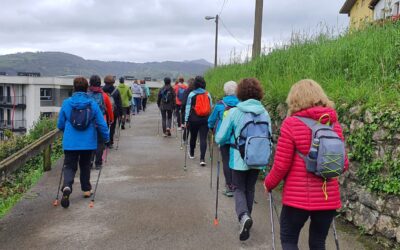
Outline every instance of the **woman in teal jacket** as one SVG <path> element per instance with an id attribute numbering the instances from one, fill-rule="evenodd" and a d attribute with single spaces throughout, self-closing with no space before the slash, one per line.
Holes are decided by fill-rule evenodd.
<path id="1" fill-rule="evenodd" d="M 237 98 L 241 101 L 236 108 L 232 108 L 224 119 L 216 135 L 216 142 L 219 144 L 235 144 L 235 138 L 238 138 L 243 127 L 242 120 L 245 114 L 250 112 L 256 115 L 265 114 L 268 124 L 271 124 L 270 116 L 263 106 L 261 100 L 263 97 L 263 90 L 259 81 L 254 78 L 245 78 L 247 79 L 242 79 L 237 88 Z M 229 165 L 232 170 L 232 181 L 235 188 L 235 193 L 234 191 L 236 212 L 240 223 L 240 240 L 244 241 L 249 238 L 249 232 L 253 222 L 251 218 L 251 214 L 254 201 L 255 186 L 260 170 L 265 168 L 266 166 L 255 168 L 251 168 L 246 165 L 238 150 L 232 146 L 230 149 L 230 158 Z M 270 125 L 269 128 L 270 136 L 272 133 Z"/>

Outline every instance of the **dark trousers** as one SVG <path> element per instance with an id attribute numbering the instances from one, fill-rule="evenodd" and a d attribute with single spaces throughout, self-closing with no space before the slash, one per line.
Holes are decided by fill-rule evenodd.
<path id="1" fill-rule="evenodd" d="M 223 166 L 223 170 L 225 179 L 225 183 L 227 188 L 232 189 L 232 170 L 229 166 L 230 154 L 230 145 L 221 145 L 220 148 L 221 155 Z"/>
<path id="2" fill-rule="evenodd" d="M 91 162 L 91 165 L 93 165 L 93 161 L 94 162 L 96 166 L 101 166 L 103 162 L 102 155 L 103 157 L 103 152 L 105 148 L 105 142 L 99 133 L 97 136 L 97 149 L 93 151 Z"/>
<path id="3" fill-rule="evenodd" d="M 251 216 L 253 206 L 254 202 L 255 189 L 255 185 L 257 181 L 260 170 L 254 169 L 249 170 L 245 171 L 232 170 L 232 180 L 235 190 L 234 194 L 235 200 L 235 207 L 238 218 L 240 219 L 245 213 Z"/>
<path id="4" fill-rule="evenodd" d="M 161 112 L 162 118 L 162 125 L 163 133 L 166 133 L 166 128 L 171 129 L 172 118 L 172 114 L 173 110 L 163 110 L 162 108 Z"/>
<path id="5" fill-rule="evenodd" d="M 123 107 L 123 111 L 122 122 L 122 126 L 125 126 L 126 119 L 127 120 L 129 119 L 131 107 L 129 106 L 127 107 Z"/>
<path id="6" fill-rule="evenodd" d="M 182 109 L 181 105 L 177 105 L 176 108 L 175 113 L 177 120 L 178 127 L 181 127 L 182 123 Z"/>
<path id="7" fill-rule="evenodd" d="M 194 152 L 196 145 L 197 137 L 199 133 L 200 137 L 200 160 L 204 160 L 207 148 L 207 140 L 208 128 L 207 119 L 205 122 L 201 121 L 202 122 L 190 122 L 189 127 L 190 135 L 190 155 L 194 156 Z"/>
<path id="8" fill-rule="evenodd" d="M 117 118 L 116 116 L 114 121 L 110 126 L 110 144 L 114 144 L 114 136 L 117 122 L 118 122 Z"/>
<path id="9" fill-rule="evenodd" d="M 67 186 L 72 190 L 72 186 L 74 182 L 74 178 L 77 170 L 78 164 L 79 163 L 80 170 L 80 174 L 81 190 L 85 192 L 91 190 L 90 178 L 90 163 L 93 150 L 82 150 L 74 151 L 64 150 L 64 177 L 63 188 Z"/>
<path id="10" fill-rule="evenodd" d="M 133 100 L 134 98 L 135 110 L 136 112 L 134 113 L 138 114 L 140 112 L 141 106 L 141 98 L 139 97 L 134 97 Z"/>
<path id="11" fill-rule="evenodd" d="M 325 242 L 329 231 L 330 225 L 333 219 L 336 214 L 336 210 L 314 211 L 309 211 L 283 205 L 280 218 L 281 230 L 280 234 L 281 238 L 281 242 L 283 250 L 299 250 L 298 245 L 297 247 L 300 232 L 306 221 L 310 218 L 311 220 L 309 231 L 309 244 L 310 250 L 325 250 Z"/>
<path id="12" fill-rule="evenodd" d="M 142 101 L 142 110 L 145 111 L 147 104 L 147 98 L 143 98 Z"/>

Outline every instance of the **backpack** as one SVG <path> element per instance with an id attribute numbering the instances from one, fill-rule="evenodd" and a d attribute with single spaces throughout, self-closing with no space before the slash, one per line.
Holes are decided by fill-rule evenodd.
<path id="1" fill-rule="evenodd" d="M 192 108 L 196 116 L 197 115 L 199 117 L 206 117 L 211 114 L 211 109 L 210 101 L 207 90 L 206 92 L 199 94 L 194 95 L 192 98 Z"/>
<path id="2" fill-rule="evenodd" d="M 173 96 L 171 92 L 173 90 L 170 88 L 164 88 L 161 92 L 161 99 L 164 104 L 168 104 L 172 102 L 173 100 L 172 101 Z"/>
<path id="3" fill-rule="evenodd" d="M 182 102 L 184 100 L 185 96 L 185 91 L 186 89 L 180 86 L 178 86 L 177 96 L 178 100 Z"/>
<path id="4" fill-rule="evenodd" d="M 76 129 L 82 131 L 87 129 L 89 125 L 91 120 L 92 112 L 91 103 L 88 104 L 88 105 L 82 108 L 72 107 L 70 118 L 69 120 L 72 126 Z"/>
<path id="5" fill-rule="evenodd" d="M 304 155 L 297 151 L 300 156 L 305 162 L 307 171 L 325 179 L 337 177 L 344 172 L 345 154 L 345 144 L 339 136 L 333 129 L 333 125 L 330 121 L 326 124 L 321 123 L 322 118 L 330 115 L 325 114 L 317 121 L 312 119 L 296 116 L 296 118 L 303 122 L 306 126 L 310 128 L 312 132 L 311 143 L 310 149 L 308 154 Z"/>
<path id="6" fill-rule="evenodd" d="M 216 131 L 216 130 L 219 125 L 222 121 L 227 115 L 230 109 L 236 107 L 234 106 L 230 106 L 226 104 L 223 100 L 221 100 L 216 104 L 220 104 L 224 105 L 224 110 L 222 116 L 222 120 L 219 115 L 216 120 L 213 132 L 215 135 Z"/>
<path id="7" fill-rule="evenodd" d="M 112 107 L 112 109 L 113 111 L 117 109 L 114 97 L 113 95 L 114 95 L 115 92 L 116 94 L 117 88 L 115 88 L 110 95 L 110 93 L 107 93 L 107 94 L 109 97 Z"/>
<path id="8" fill-rule="evenodd" d="M 272 140 L 269 129 L 269 125 L 266 113 L 263 113 L 258 115 L 248 112 L 244 114 L 242 121 L 242 128 L 238 137 L 235 137 L 235 144 L 232 146 L 239 151 L 242 158 L 247 166 L 251 168 L 257 168 L 266 166 L 269 162 L 271 154 L 272 144 Z"/>
<path id="9" fill-rule="evenodd" d="M 103 94 L 99 92 L 89 92 L 88 94 L 90 98 L 91 98 L 98 104 L 101 111 L 104 116 L 106 113 L 106 108 L 103 96 Z"/>

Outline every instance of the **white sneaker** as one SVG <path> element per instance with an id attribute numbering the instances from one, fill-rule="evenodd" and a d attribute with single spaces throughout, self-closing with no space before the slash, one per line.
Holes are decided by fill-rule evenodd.
<path id="1" fill-rule="evenodd" d="M 205 161 L 201 161 L 200 164 L 201 167 L 205 167 L 207 165 Z"/>
<path id="2" fill-rule="evenodd" d="M 183 128 L 179 127 L 178 126 L 177 131 L 182 131 L 182 129 Z"/>
<path id="3" fill-rule="evenodd" d="M 195 159 L 195 158 L 194 154 L 193 156 L 189 154 L 189 158 L 191 159 Z"/>

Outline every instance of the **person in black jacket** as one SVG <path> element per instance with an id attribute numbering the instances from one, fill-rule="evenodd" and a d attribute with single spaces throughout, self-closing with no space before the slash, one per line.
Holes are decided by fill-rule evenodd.
<path id="1" fill-rule="evenodd" d="M 112 148 L 114 142 L 113 138 L 115 133 L 116 125 L 119 120 L 120 123 L 120 117 L 122 116 L 123 112 L 122 104 L 122 100 L 119 92 L 118 89 L 113 86 L 115 82 L 115 78 L 111 75 L 107 75 L 104 79 L 105 86 L 103 87 L 103 91 L 108 94 L 113 105 L 114 121 L 110 126 L 110 142 L 109 147 Z"/>
<path id="2" fill-rule="evenodd" d="M 172 113 L 176 106 L 176 97 L 175 92 L 171 85 L 171 79 L 167 77 L 163 79 L 165 84 L 163 88 L 161 88 L 158 94 L 157 104 L 161 112 L 162 118 L 163 137 L 169 136 L 171 136 Z"/>

